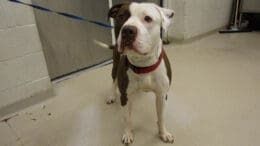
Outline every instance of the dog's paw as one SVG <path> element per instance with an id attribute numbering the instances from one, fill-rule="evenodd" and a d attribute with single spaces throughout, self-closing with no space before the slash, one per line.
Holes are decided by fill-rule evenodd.
<path id="1" fill-rule="evenodd" d="M 174 141 L 174 137 L 172 136 L 173 135 L 168 132 L 162 132 L 164 133 L 159 133 L 160 138 L 163 142 L 168 143 L 173 143 Z"/>
<path id="2" fill-rule="evenodd" d="M 106 104 L 111 104 L 115 102 L 116 98 L 111 96 L 109 96 L 106 100 Z"/>
<path id="3" fill-rule="evenodd" d="M 122 143 L 125 144 L 129 144 L 133 142 L 133 134 L 130 132 L 125 132 L 122 137 Z"/>

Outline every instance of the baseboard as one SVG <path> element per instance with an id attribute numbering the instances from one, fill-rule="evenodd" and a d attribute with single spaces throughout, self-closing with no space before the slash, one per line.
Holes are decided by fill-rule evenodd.
<path id="1" fill-rule="evenodd" d="M 178 39 L 179 38 L 169 37 L 170 44 L 172 42 L 179 44 L 178 43 L 180 44 L 183 43 L 190 43 L 194 41 L 199 40 L 203 38 L 213 34 L 226 27 L 224 26 L 220 26 L 222 27 L 219 27 L 213 30 L 209 31 L 208 32 L 197 35 L 190 38 Z"/>
<path id="2" fill-rule="evenodd" d="M 5 120 L 9 119 L 15 115 L 21 110 L 36 104 L 48 99 L 54 96 L 53 88 L 51 87 L 46 90 L 40 92 L 27 98 L 21 100 L 14 103 L 0 108 L 0 122 L 3 121 L 7 121 Z"/>

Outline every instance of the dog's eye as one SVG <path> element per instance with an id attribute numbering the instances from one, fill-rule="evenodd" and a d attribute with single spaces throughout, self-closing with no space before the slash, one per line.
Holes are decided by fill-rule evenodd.
<path id="1" fill-rule="evenodd" d="M 145 16 L 144 19 L 147 23 L 149 23 L 153 21 L 153 19 L 149 16 Z"/>

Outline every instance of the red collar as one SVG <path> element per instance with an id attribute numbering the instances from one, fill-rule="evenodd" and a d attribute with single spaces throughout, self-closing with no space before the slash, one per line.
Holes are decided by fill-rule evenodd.
<path id="1" fill-rule="evenodd" d="M 154 65 L 146 67 L 138 67 L 130 63 L 128 59 L 127 58 L 127 62 L 129 66 L 129 68 L 131 68 L 133 72 L 135 72 L 137 74 L 143 74 L 151 72 L 155 70 L 160 64 L 164 56 L 164 50 L 162 49 L 161 53 L 158 60 Z"/>

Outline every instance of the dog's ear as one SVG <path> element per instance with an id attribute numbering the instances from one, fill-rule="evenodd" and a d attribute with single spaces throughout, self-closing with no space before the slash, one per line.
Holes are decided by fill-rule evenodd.
<path id="1" fill-rule="evenodd" d="M 114 18 L 117 16 L 117 15 L 120 9 L 124 4 L 116 4 L 118 5 L 113 5 L 115 6 L 111 7 L 108 13 L 108 18 L 111 18 L 109 17 Z"/>
<path id="2" fill-rule="evenodd" d="M 174 11 L 170 9 L 164 8 L 158 6 L 157 8 L 161 16 L 162 20 L 161 25 L 164 31 L 166 32 L 172 21 L 173 17 L 175 13 Z"/>

